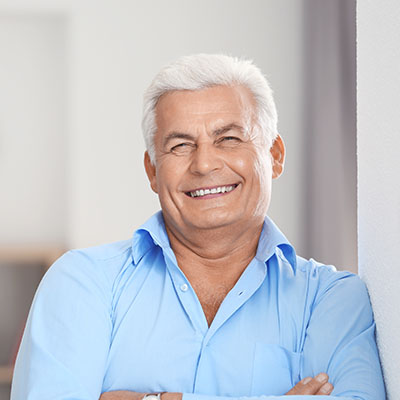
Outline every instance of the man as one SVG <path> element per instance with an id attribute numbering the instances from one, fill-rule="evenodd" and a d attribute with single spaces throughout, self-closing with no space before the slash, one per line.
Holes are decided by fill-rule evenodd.
<path id="1" fill-rule="evenodd" d="M 317 395 L 331 398 L 374 400 L 384 399 L 384 388 L 374 336 L 374 322 L 366 289 L 357 276 L 299 257 L 284 236 L 266 215 L 271 197 L 271 181 L 282 174 L 285 156 L 284 144 L 277 132 L 277 116 L 270 88 L 261 73 L 251 62 L 220 55 L 197 55 L 182 58 L 166 67 L 158 74 L 145 95 L 143 127 L 146 142 L 145 167 L 152 190 L 158 194 L 162 210 L 135 232 L 132 240 L 68 253 L 56 262 L 41 282 L 31 309 L 16 365 L 11 399 L 99 399 L 223 400 L 246 397 L 277 399 L 285 395 L 296 395 L 305 400 Z"/>

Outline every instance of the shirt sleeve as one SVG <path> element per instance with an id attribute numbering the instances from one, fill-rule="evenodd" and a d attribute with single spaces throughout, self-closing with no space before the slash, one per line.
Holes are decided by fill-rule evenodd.
<path id="1" fill-rule="evenodd" d="M 10 400 L 46 400 L 50 399 L 65 400 L 99 400 L 108 354 L 112 327 L 111 316 L 111 291 L 103 271 L 99 270 L 99 263 L 94 262 L 80 251 L 71 251 L 62 256 L 46 273 L 39 286 L 32 304 L 15 366 Z"/>
<path id="2" fill-rule="evenodd" d="M 303 349 L 303 364 L 302 377 L 313 376 L 321 372 L 326 372 L 329 376 L 330 382 L 335 386 L 331 396 L 346 397 L 365 400 L 385 400 L 385 393 L 379 357 L 375 339 L 375 324 L 368 294 L 365 285 L 357 275 L 345 273 L 334 273 L 325 269 L 326 278 L 321 277 L 320 288 L 314 302 L 310 319 L 307 327 Z"/>

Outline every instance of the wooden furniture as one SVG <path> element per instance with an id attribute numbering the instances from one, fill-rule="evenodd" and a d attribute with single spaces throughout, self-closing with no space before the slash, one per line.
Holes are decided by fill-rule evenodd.
<path id="1" fill-rule="evenodd" d="M 49 245 L 0 245 L 0 274 L 2 274 L 2 269 L 9 268 L 33 268 L 33 266 L 40 269 L 40 274 L 37 280 L 33 283 L 32 282 L 33 287 L 30 288 L 33 294 L 36 289 L 37 281 L 43 275 L 56 259 L 60 257 L 65 251 L 61 246 Z M 11 384 L 14 365 L 13 367 L 11 359 L 9 365 L 0 365 L 0 384 Z M 21 335 L 24 324 L 23 317 L 21 323 L 21 333 L 15 331 L 15 347 L 14 351 L 16 352 L 19 344 L 19 336 Z M 12 354 L 13 348 L 5 349 L 7 354 Z M 14 313 L 18 310 L 14 309 L 9 312 Z M 4 349 L 4 345 L 0 343 L 0 347 Z M 15 285 L 15 281 L 10 283 L 11 285 Z M 3 284 L 8 285 L 8 282 L 3 282 Z M 31 304 L 26 304 L 27 309 Z M 4 317 L 2 314 L 0 318 Z"/>
<path id="2" fill-rule="evenodd" d="M 12 245 L 5 246 L 0 245 L 0 264 L 10 263 L 33 264 L 42 263 L 45 270 L 49 268 L 55 260 L 61 256 L 65 251 L 62 247 L 58 246 L 50 245 L 45 246 L 41 245 L 22 245 L 24 246 Z"/>
<path id="3" fill-rule="evenodd" d="M 11 383 L 13 371 L 13 366 L 0 366 L 0 384 Z"/>

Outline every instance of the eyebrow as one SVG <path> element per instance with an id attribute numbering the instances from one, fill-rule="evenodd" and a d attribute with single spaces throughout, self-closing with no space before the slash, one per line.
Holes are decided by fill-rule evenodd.
<path id="1" fill-rule="evenodd" d="M 224 126 L 213 131 L 213 136 L 219 136 L 231 130 L 237 130 L 243 133 L 244 131 L 243 127 L 240 126 L 234 123 L 230 123 L 230 124 Z"/>
<path id="2" fill-rule="evenodd" d="M 176 139 L 195 140 L 194 136 L 190 134 L 181 132 L 175 132 L 175 131 L 170 133 L 165 137 L 163 143 L 165 147 L 171 140 Z M 243 134 L 244 130 L 241 126 L 234 123 L 230 123 L 230 124 L 224 126 L 213 131 L 212 134 L 213 136 L 217 137 L 233 129 L 238 130 Z"/>

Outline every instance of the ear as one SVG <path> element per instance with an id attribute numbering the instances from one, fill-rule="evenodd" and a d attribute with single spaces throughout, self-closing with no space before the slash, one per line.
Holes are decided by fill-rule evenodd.
<path id="1" fill-rule="evenodd" d="M 272 164 L 272 178 L 275 179 L 279 177 L 283 172 L 284 168 L 285 154 L 285 146 L 282 137 L 278 134 L 273 143 L 270 149 Z"/>
<path id="2" fill-rule="evenodd" d="M 150 185 L 152 189 L 155 193 L 158 193 L 157 188 L 156 171 L 156 167 L 152 163 L 150 159 L 150 157 L 147 151 L 146 151 L 144 155 L 144 165 L 146 173 L 150 183 Z"/>

